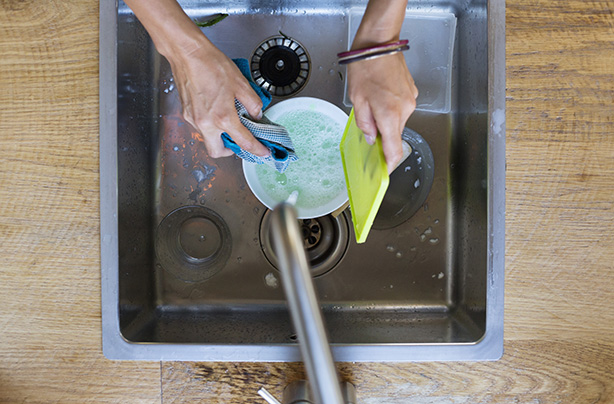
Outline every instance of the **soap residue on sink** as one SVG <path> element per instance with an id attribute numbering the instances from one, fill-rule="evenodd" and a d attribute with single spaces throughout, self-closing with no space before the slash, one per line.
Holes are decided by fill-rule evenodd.
<path id="1" fill-rule="evenodd" d="M 278 288 L 279 284 L 279 281 L 275 275 L 271 272 L 270 271 L 264 278 L 266 286 L 270 287 L 271 288 Z"/>

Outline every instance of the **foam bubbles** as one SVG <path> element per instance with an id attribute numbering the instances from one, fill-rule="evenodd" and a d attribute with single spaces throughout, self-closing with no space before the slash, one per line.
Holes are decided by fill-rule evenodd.
<path id="1" fill-rule="evenodd" d="M 261 165 L 256 168 L 256 173 L 261 183 L 270 197 L 280 202 L 286 200 L 293 191 L 298 191 L 297 208 L 314 208 L 327 203 L 345 190 L 345 184 L 344 173 L 338 146 L 342 137 L 344 128 L 326 115 L 312 110 L 296 110 L 283 115 L 275 121 L 286 127 L 291 137 L 299 160 L 291 163 L 283 174 L 279 174 L 275 169 L 267 165 Z"/>

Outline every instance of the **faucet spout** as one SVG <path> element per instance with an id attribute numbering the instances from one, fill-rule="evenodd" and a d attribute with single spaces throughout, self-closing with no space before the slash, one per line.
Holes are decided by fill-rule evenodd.
<path id="1" fill-rule="evenodd" d="M 271 219 L 271 235 L 274 247 L 278 256 L 282 282 L 288 303 L 292 319 L 298 338 L 301 352 L 314 397 L 319 404 L 343 404 L 338 375 L 333 360 L 322 316 L 315 291 L 308 263 L 299 229 L 296 210 L 290 203 L 282 202 L 273 211 Z"/>

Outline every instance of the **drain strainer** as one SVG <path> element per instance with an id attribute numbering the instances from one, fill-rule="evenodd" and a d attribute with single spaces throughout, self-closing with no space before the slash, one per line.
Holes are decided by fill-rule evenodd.
<path id="1" fill-rule="evenodd" d="M 344 212 L 336 217 L 329 215 L 312 219 L 305 219 L 299 220 L 299 228 L 302 232 L 303 241 L 312 276 L 319 276 L 333 269 L 342 259 L 347 249 L 349 241 L 349 230 L 348 221 Z M 262 249 L 266 257 L 277 270 L 279 265 L 277 256 L 273 248 L 272 241 L 270 235 L 270 219 L 271 211 L 267 211 L 263 218 L 260 229 L 260 240 Z"/>
<path id="2" fill-rule="evenodd" d="M 156 234 L 155 248 L 158 260 L 163 269 L 168 271 L 180 279 L 189 282 L 198 282 L 203 281 L 213 276 L 223 268 L 231 254 L 231 237 L 228 227 L 222 218 L 215 212 L 202 206 L 184 206 L 173 211 L 165 217 L 159 225 Z"/>
<path id="3" fill-rule="evenodd" d="M 254 52 L 251 59 L 251 69 L 252 77 L 259 86 L 269 91 L 272 95 L 280 97 L 287 96 L 294 94 L 302 89 L 306 82 L 309 76 L 310 64 L 310 60 L 306 51 L 300 43 L 291 38 L 283 36 L 276 36 L 266 40 L 259 45 Z"/>

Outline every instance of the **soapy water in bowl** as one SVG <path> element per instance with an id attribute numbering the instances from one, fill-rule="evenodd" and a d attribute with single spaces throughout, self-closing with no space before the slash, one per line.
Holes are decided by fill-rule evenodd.
<path id="1" fill-rule="evenodd" d="M 261 165 L 256 168 L 256 174 L 266 193 L 272 198 L 279 202 L 286 200 L 292 192 L 297 191 L 298 195 L 296 203 L 297 208 L 313 208 L 324 205 L 336 197 L 345 190 L 345 182 L 344 173 L 338 146 L 342 137 L 344 128 L 333 120 L 322 113 L 310 110 L 296 110 L 287 113 L 275 119 L 276 123 L 284 126 L 288 131 L 296 150 L 298 161 L 292 162 L 284 173 L 279 173 L 272 167 L 265 165 Z"/>

